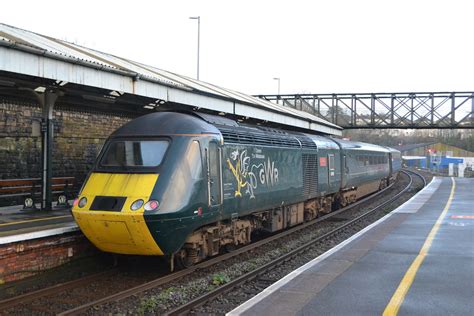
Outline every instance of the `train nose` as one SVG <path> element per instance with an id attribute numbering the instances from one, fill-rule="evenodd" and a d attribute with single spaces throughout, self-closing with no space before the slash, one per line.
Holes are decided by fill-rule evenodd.
<path id="1" fill-rule="evenodd" d="M 73 210 L 73 215 L 81 230 L 94 245 L 103 251 L 123 254 L 156 255 L 163 255 L 162 251 L 149 231 L 143 215 L 144 211 L 143 205 L 137 207 L 137 200 L 148 200 L 158 178 L 158 174 L 116 174 L 92 173 L 81 193 L 81 199 L 86 197 L 87 201 L 84 205 L 74 205 Z"/>

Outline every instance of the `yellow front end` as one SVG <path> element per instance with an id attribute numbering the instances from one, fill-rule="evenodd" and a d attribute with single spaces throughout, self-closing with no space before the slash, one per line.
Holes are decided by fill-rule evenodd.
<path id="1" fill-rule="evenodd" d="M 158 174 L 123 174 L 101 173 L 92 173 L 79 197 L 87 197 L 87 204 L 81 208 L 75 205 L 72 211 L 73 215 L 81 230 L 94 245 L 103 251 L 124 254 L 149 255 L 163 255 L 163 253 L 151 235 L 144 219 L 144 206 L 135 211 L 131 211 L 131 204 L 140 198 L 146 203 L 149 199 L 158 178 Z M 95 210 L 90 210 L 93 201 L 96 196 L 126 197 L 126 200 L 120 212 Z"/>

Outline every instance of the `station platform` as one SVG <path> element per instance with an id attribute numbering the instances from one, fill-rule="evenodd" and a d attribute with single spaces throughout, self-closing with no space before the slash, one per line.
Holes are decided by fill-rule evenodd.
<path id="1" fill-rule="evenodd" d="M 474 315 L 474 179 L 435 177 L 428 186 L 399 208 L 324 254 L 289 274 L 248 301 L 231 311 L 227 315 L 395 315 Z"/>
<path id="2" fill-rule="evenodd" d="M 80 231 L 68 209 L 44 211 L 37 210 L 33 211 L 25 211 L 22 206 L 0 207 L 0 288 L 10 289 L 2 286 L 34 276 L 77 259 L 97 254 L 97 250 L 93 246 Z"/>
<path id="3" fill-rule="evenodd" d="M 61 210 L 52 210 L 48 211 L 32 210 L 25 211 L 22 206 L 10 206 L 8 207 L 0 207 L 0 245 L 15 242 L 57 235 L 78 230 L 78 226 L 76 225 L 69 209 Z"/>

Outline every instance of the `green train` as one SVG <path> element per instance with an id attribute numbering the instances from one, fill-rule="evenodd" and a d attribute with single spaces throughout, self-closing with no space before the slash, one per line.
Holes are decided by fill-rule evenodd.
<path id="1" fill-rule="evenodd" d="M 132 120 L 114 132 L 106 142 L 73 207 L 72 213 L 79 226 L 90 241 L 103 251 L 120 254 L 168 256 L 182 267 L 189 266 L 229 248 L 250 243 L 252 233 L 259 231 L 275 232 L 315 218 L 319 215 L 355 201 L 361 197 L 386 187 L 397 175 L 400 168 L 400 152 L 389 148 L 363 143 L 353 142 L 294 131 L 244 124 L 224 117 L 201 113 L 157 112 Z"/>

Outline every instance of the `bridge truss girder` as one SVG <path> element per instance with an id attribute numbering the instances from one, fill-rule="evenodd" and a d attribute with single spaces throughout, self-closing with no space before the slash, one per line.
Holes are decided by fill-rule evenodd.
<path id="1" fill-rule="evenodd" d="M 346 129 L 383 128 L 421 129 L 440 128 L 444 129 L 465 128 L 474 128 L 474 92 L 412 92 L 408 93 L 370 93 L 348 94 L 296 94 L 274 95 L 258 95 L 258 97 L 300 110 L 307 111 L 342 127 Z"/>

